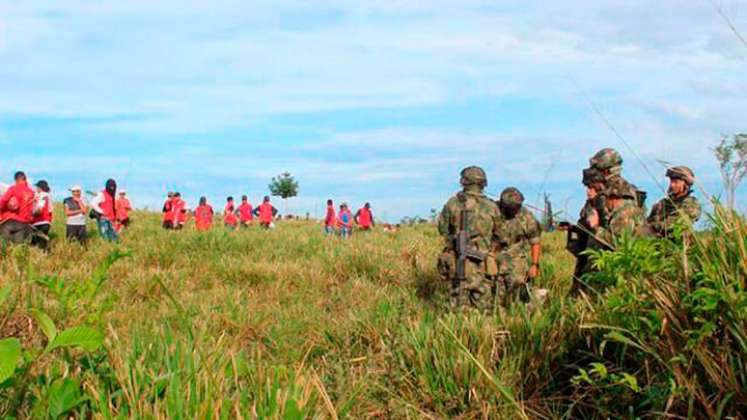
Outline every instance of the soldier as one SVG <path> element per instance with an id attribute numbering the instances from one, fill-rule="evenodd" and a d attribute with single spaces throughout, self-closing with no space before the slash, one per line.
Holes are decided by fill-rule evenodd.
<path id="1" fill-rule="evenodd" d="M 609 148 L 604 148 L 597 152 L 590 160 L 590 164 L 591 168 L 598 170 L 604 179 L 605 188 L 615 181 L 619 189 L 623 187 L 620 181 L 628 186 L 626 188 L 631 189 L 633 202 L 643 209 L 645 205 L 646 196 L 646 192 L 638 189 L 636 186 L 630 183 L 621 176 L 623 160 L 620 154 L 615 149 Z"/>
<path id="2" fill-rule="evenodd" d="M 492 279 L 497 273 L 495 260 L 490 253 L 493 246 L 493 240 L 499 216 L 497 205 L 482 192 L 487 185 L 487 178 L 483 169 L 473 166 L 464 169 L 461 173 L 461 184 L 464 189 L 445 204 L 438 225 L 439 233 L 444 237 L 446 244 L 438 262 L 439 272 L 443 280 L 451 282 L 450 300 L 452 307 L 469 307 L 485 310 L 492 309 L 494 300 Z"/>
<path id="3" fill-rule="evenodd" d="M 615 248 L 618 240 L 627 232 L 635 235 L 639 235 L 644 222 L 643 210 L 635 202 L 635 190 L 630 189 L 630 184 L 620 178 L 609 182 L 604 191 L 605 207 L 609 215 L 606 225 L 600 223 L 600 211 L 593 210 L 587 220 L 587 224 L 591 229 L 590 246 L 596 249 L 607 249 L 611 250 Z"/>
<path id="4" fill-rule="evenodd" d="M 566 249 L 575 256 L 576 261 L 570 294 L 573 295 L 577 294 L 581 286 L 581 279 L 585 273 L 591 272 L 592 268 L 587 255 L 582 253 L 589 248 L 589 234 L 592 228 L 588 225 L 587 221 L 594 211 L 604 215 L 606 214 L 606 209 L 603 209 L 604 203 L 603 197 L 604 183 L 604 179 L 601 173 L 597 170 L 593 168 L 588 168 L 583 170 L 582 182 L 586 188 L 587 199 L 580 213 L 577 225 L 569 227 Z M 606 225 L 606 218 L 602 215 L 600 223 L 602 226 Z"/>
<path id="5" fill-rule="evenodd" d="M 670 180 L 668 196 L 655 204 L 647 220 L 651 232 L 655 235 L 662 238 L 667 237 L 672 237 L 673 229 L 677 224 L 682 222 L 690 224 L 694 223 L 700 218 L 701 212 L 701 207 L 699 201 L 692 194 L 693 192 L 692 187 L 695 181 L 695 177 L 693 172 L 690 168 L 683 166 L 679 166 L 668 169 L 666 175 Z"/>
<path id="6" fill-rule="evenodd" d="M 520 191 L 512 186 L 502 191 L 498 205 L 500 214 L 496 236 L 496 241 L 499 248 L 497 257 L 498 267 L 497 293 L 505 307 L 519 295 L 526 302 L 529 298 L 529 282 L 539 276 L 541 226 L 535 216 L 523 206 L 524 197 Z"/>

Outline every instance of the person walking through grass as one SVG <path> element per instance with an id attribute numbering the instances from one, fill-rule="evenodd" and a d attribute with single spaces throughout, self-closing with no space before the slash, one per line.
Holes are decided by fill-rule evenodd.
<path id="1" fill-rule="evenodd" d="M 91 202 L 91 207 L 95 214 L 97 221 L 99 232 L 103 239 L 110 242 L 117 242 L 119 238 L 118 234 L 114 227 L 114 223 L 116 219 L 116 195 L 117 185 L 115 179 L 108 179 L 105 185 L 105 189 L 100 192 Z"/>
<path id="2" fill-rule="evenodd" d="M 239 219 L 241 228 L 248 228 L 251 224 L 254 218 L 252 205 L 250 204 L 246 195 L 242 195 L 242 201 L 238 209 Z"/>
<path id="3" fill-rule="evenodd" d="M 225 227 L 230 230 L 236 230 L 238 223 L 237 218 L 235 213 L 236 211 L 233 197 L 229 196 L 227 200 L 226 206 L 224 207 L 223 218 Z"/>
<path id="4" fill-rule="evenodd" d="M 163 215 L 162 223 L 162 227 L 167 230 L 170 230 L 174 228 L 174 224 L 172 207 L 174 199 L 174 195 L 173 192 L 168 192 L 166 201 L 165 201 L 162 209 Z"/>
<path id="5" fill-rule="evenodd" d="M 353 217 L 346 203 L 344 203 L 340 206 L 340 210 L 338 214 L 338 224 L 340 235 L 343 239 L 349 238 L 352 234 Z"/>
<path id="6" fill-rule="evenodd" d="M 362 231 L 368 231 L 372 229 L 375 225 L 374 217 L 373 216 L 370 203 L 367 202 L 363 207 L 356 212 L 354 219 L 356 223 Z"/>
<path id="7" fill-rule="evenodd" d="M 131 203 L 127 197 L 127 194 L 125 190 L 120 190 L 118 198 L 116 202 L 117 218 L 116 228 L 119 233 L 123 228 L 129 227 L 130 221 L 129 213 L 132 209 Z"/>
<path id="8" fill-rule="evenodd" d="M 207 231 L 211 229 L 214 215 L 214 211 L 212 207 L 207 202 L 207 198 L 203 196 L 200 199 L 198 207 L 195 210 L 195 223 L 197 231 Z"/>
<path id="9" fill-rule="evenodd" d="M 63 202 L 66 219 L 66 239 L 77 241 L 82 244 L 86 244 L 87 236 L 86 216 L 88 212 L 88 208 L 82 195 L 82 186 L 76 185 L 70 188 L 71 196 L 66 198 Z"/>
<path id="10" fill-rule="evenodd" d="M 49 251 L 50 240 L 49 236 L 53 215 L 52 200 L 50 194 L 50 188 L 46 180 L 40 180 L 35 185 L 36 189 L 34 209 L 33 230 L 31 244 L 45 251 Z"/>
<path id="11" fill-rule="evenodd" d="M 14 175 L 15 184 L 7 189 L 0 199 L 0 237 L 9 241 L 15 244 L 25 243 L 29 240 L 32 230 L 31 224 L 33 220 L 34 192 L 28 185 L 27 178 L 24 172 L 19 171 Z"/>
<path id="12" fill-rule="evenodd" d="M 172 216 L 171 214 L 172 226 L 173 230 L 179 230 L 183 229 L 186 224 L 188 216 L 189 210 L 189 206 L 186 201 L 181 198 L 181 194 L 179 192 L 175 192 L 172 199 L 171 208 Z"/>
<path id="13" fill-rule="evenodd" d="M 260 226 L 267 229 L 274 228 L 273 221 L 278 212 L 278 210 L 271 204 L 269 196 L 265 196 L 262 204 L 254 210 L 254 215 L 259 218 Z"/>
<path id="14" fill-rule="evenodd" d="M 326 215 L 324 221 L 324 231 L 326 235 L 333 235 L 336 231 L 337 216 L 335 210 L 334 203 L 333 205 L 333 200 L 329 199 L 328 198 L 327 203 Z"/>

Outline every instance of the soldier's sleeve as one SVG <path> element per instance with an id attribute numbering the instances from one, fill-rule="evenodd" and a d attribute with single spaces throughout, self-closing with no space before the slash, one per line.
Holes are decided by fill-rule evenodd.
<path id="1" fill-rule="evenodd" d="M 663 209 L 663 201 L 658 201 L 653 207 L 650 214 L 647 219 L 647 222 L 653 231 L 658 232 L 662 232 L 665 228 L 664 224 L 666 219 L 662 217 Z"/>
<path id="2" fill-rule="evenodd" d="M 525 220 L 526 226 L 526 234 L 530 244 L 539 244 L 542 231 L 539 221 L 537 220 L 535 216 L 528 212 Z"/>
<path id="3" fill-rule="evenodd" d="M 692 223 L 697 222 L 700 218 L 702 210 L 699 201 L 694 197 L 688 197 L 683 208 L 683 210 L 687 215 Z"/>
<path id="4" fill-rule="evenodd" d="M 449 225 L 451 218 L 451 212 L 449 207 L 447 203 L 443 208 L 439 218 L 438 227 L 439 234 L 443 236 L 447 236 L 450 234 L 449 229 Z"/>

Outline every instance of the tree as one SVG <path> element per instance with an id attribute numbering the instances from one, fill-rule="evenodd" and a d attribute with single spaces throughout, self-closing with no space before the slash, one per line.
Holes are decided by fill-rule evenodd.
<path id="1" fill-rule="evenodd" d="M 714 153 L 718 161 L 720 170 L 724 184 L 726 195 L 727 207 L 732 210 L 736 208 L 736 196 L 737 190 L 742 181 L 747 174 L 747 134 L 735 134 L 731 136 L 723 135 L 719 145 L 714 148 Z"/>
<path id="2" fill-rule="evenodd" d="M 272 178 L 271 182 L 268 187 L 272 195 L 281 197 L 284 201 L 285 211 L 285 215 L 288 215 L 288 199 L 297 196 L 299 187 L 299 184 L 289 172 L 284 172 L 281 174 Z"/>

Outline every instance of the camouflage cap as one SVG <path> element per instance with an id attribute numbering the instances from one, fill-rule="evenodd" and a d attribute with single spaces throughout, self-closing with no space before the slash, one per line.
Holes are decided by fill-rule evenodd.
<path id="1" fill-rule="evenodd" d="M 625 198 L 636 199 L 637 192 L 636 194 L 637 189 L 631 184 L 621 178 L 616 178 L 608 182 L 604 191 L 604 195 L 607 197 L 620 198 Z"/>
<path id="2" fill-rule="evenodd" d="M 485 172 L 482 168 L 475 166 L 469 166 L 471 167 L 464 168 L 461 172 L 461 181 L 460 181 L 463 186 L 474 185 L 480 185 L 483 187 L 487 186 L 487 177 Z"/>
<path id="3" fill-rule="evenodd" d="M 500 196 L 500 203 L 504 205 L 511 206 L 521 206 L 524 201 L 524 197 L 522 193 L 518 189 L 514 187 L 509 187 L 504 189 Z"/>
<path id="4" fill-rule="evenodd" d="M 586 186 L 590 186 L 594 184 L 599 184 L 604 183 L 604 178 L 602 174 L 596 169 L 592 167 L 583 170 L 582 183 Z"/>
<path id="5" fill-rule="evenodd" d="M 679 179 L 684 181 L 691 187 L 695 182 L 695 176 L 693 171 L 689 167 L 683 166 L 677 166 L 671 168 L 667 170 L 666 176 L 671 179 Z"/>
<path id="6" fill-rule="evenodd" d="M 591 167 L 600 170 L 607 170 L 616 167 L 621 166 L 623 162 L 621 155 L 615 149 L 611 148 L 604 148 L 599 151 L 591 158 L 589 162 Z"/>

